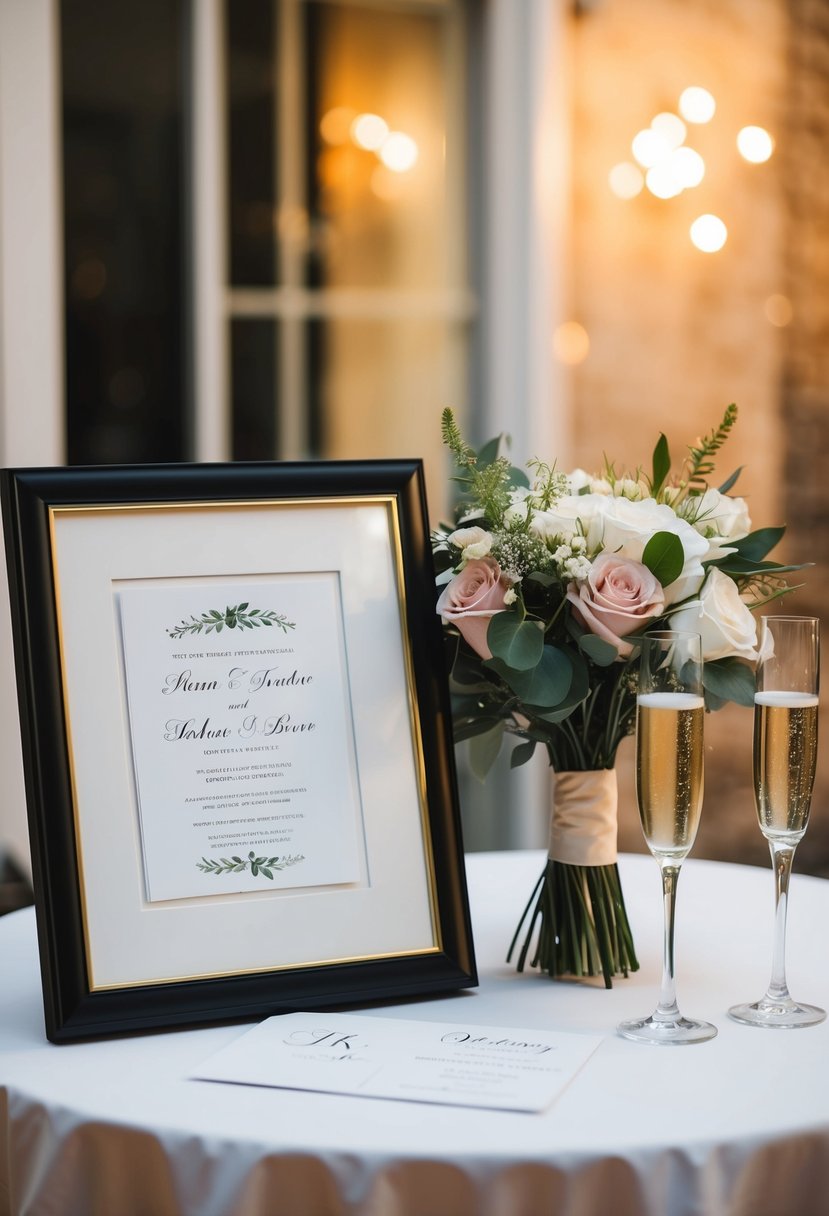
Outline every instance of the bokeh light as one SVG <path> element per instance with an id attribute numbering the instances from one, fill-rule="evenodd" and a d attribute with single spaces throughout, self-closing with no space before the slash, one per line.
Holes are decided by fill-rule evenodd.
<path id="1" fill-rule="evenodd" d="M 610 171 L 608 178 L 611 191 L 618 197 L 624 199 L 630 199 L 637 196 L 643 189 L 645 180 L 641 170 L 635 165 L 630 162 L 621 162 L 613 167 Z"/>
<path id="2" fill-rule="evenodd" d="M 378 115 L 371 113 L 364 113 L 357 116 L 351 125 L 350 133 L 353 140 L 359 147 L 369 151 L 378 151 L 383 145 L 389 134 L 388 125 L 384 119 Z"/>
<path id="3" fill-rule="evenodd" d="M 338 146 L 348 142 L 351 126 L 355 118 L 355 112 L 353 108 L 342 106 L 338 106 L 326 111 L 319 123 L 320 134 L 324 142 L 332 146 Z"/>
<path id="4" fill-rule="evenodd" d="M 701 155 L 690 147 L 684 146 L 674 150 L 671 158 L 675 173 L 682 184 L 683 188 L 693 188 L 700 184 L 705 174 L 705 163 Z"/>
<path id="5" fill-rule="evenodd" d="M 752 163 L 763 163 L 771 157 L 774 147 L 774 142 L 768 131 L 758 126 L 748 126 L 741 129 L 737 136 L 737 146 L 740 153 L 746 160 Z"/>
<path id="6" fill-rule="evenodd" d="M 713 117 L 716 110 L 716 102 L 712 94 L 706 89 L 699 86 L 691 86 L 682 91 L 679 100 L 679 112 L 688 123 L 703 124 L 709 122 Z"/>
<path id="7" fill-rule="evenodd" d="M 782 294 L 776 293 L 769 296 L 764 303 L 764 313 L 769 323 L 778 328 L 783 328 L 789 325 L 793 318 L 793 307 L 789 298 Z"/>
<path id="8" fill-rule="evenodd" d="M 663 138 L 671 149 L 677 149 L 685 140 L 687 129 L 684 122 L 676 114 L 669 112 L 663 112 L 656 115 L 651 123 L 651 127 L 657 134 Z"/>
<path id="9" fill-rule="evenodd" d="M 711 253 L 719 251 L 726 242 L 728 234 L 726 224 L 718 217 L 710 213 L 699 216 L 692 224 L 690 228 L 690 236 L 693 244 L 702 252 Z"/>
<path id="10" fill-rule="evenodd" d="M 639 131 L 632 141 L 631 147 L 634 157 L 643 168 L 651 168 L 670 153 L 671 145 L 663 135 L 651 128 L 647 128 Z"/>
<path id="11" fill-rule="evenodd" d="M 571 366 L 578 365 L 586 359 L 589 352 L 590 344 L 589 336 L 585 328 L 579 323 L 575 321 L 567 321 L 557 327 L 553 335 L 553 349 L 555 356 L 561 363 Z"/>
<path id="12" fill-rule="evenodd" d="M 409 171 L 417 161 L 419 153 L 418 145 L 412 137 L 402 132 L 391 132 L 379 148 L 378 155 L 385 166 L 394 172 L 401 173 Z"/>

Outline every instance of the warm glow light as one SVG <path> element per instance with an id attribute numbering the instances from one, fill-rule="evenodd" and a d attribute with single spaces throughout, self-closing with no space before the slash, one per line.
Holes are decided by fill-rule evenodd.
<path id="1" fill-rule="evenodd" d="M 355 118 L 351 126 L 351 137 L 358 146 L 369 151 L 376 151 L 381 148 L 389 133 L 388 125 L 382 117 L 371 113 L 364 113 Z"/>
<path id="2" fill-rule="evenodd" d="M 788 326 L 793 318 L 793 308 L 789 298 L 781 294 L 773 294 L 766 299 L 764 306 L 764 312 L 768 321 L 776 327 L 782 328 Z"/>
<path id="3" fill-rule="evenodd" d="M 397 173 L 407 172 L 414 166 L 418 158 L 419 152 L 418 146 L 414 139 L 402 132 L 391 132 L 385 140 L 379 150 L 379 156 L 385 166 Z"/>
<path id="4" fill-rule="evenodd" d="M 676 149 L 672 155 L 671 160 L 674 171 L 682 184 L 683 188 L 691 188 L 699 185 L 703 179 L 705 171 L 705 164 L 701 155 L 691 148 L 685 146 Z"/>
<path id="5" fill-rule="evenodd" d="M 761 127 L 755 126 L 748 126 L 741 129 L 737 136 L 737 146 L 740 153 L 746 160 L 752 163 L 763 163 L 771 157 L 775 143 L 768 131 Z"/>
<path id="6" fill-rule="evenodd" d="M 668 199 L 679 195 L 683 189 L 683 183 L 674 166 L 673 157 L 671 157 L 648 170 L 645 181 L 648 189 L 652 194 L 661 199 Z"/>
<path id="7" fill-rule="evenodd" d="M 586 330 L 579 322 L 569 321 L 558 326 L 553 335 L 553 348 L 555 356 L 560 362 L 572 366 L 582 363 L 589 353 L 590 341 Z"/>
<path id="8" fill-rule="evenodd" d="M 691 226 L 690 233 L 692 243 L 700 250 L 707 253 L 717 252 L 723 247 L 727 239 L 727 229 L 723 221 L 713 214 L 704 214 L 696 219 Z"/>
<path id="9" fill-rule="evenodd" d="M 651 128 L 666 141 L 670 149 L 676 149 L 684 142 L 686 135 L 686 127 L 682 120 L 675 114 L 670 112 L 662 112 L 654 117 L 651 124 Z"/>
<path id="10" fill-rule="evenodd" d="M 337 146 L 346 143 L 349 137 L 350 129 L 355 117 L 355 112 L 351 107 L 337 106 L 327 111 L 320 121 L 319 127 L 321 136 L 324 142 L 332 146 Z"/>
<path id="11" fill-rule="evenodd" d="M 614 166 L 610 171 L 608 178 L 611 190 L 618 198 L 627 199 L 635 197 L 642 191 L 644 184 L 644 178 L 640 169 L 630 162 L 623 162 Z"/>
<path id="12" fill-rule="evenodd" d="M 699 86 L 690 86 L 683 91 L 679 99 L 679 106 L 680 114 L 689 122 L 697 124 L 708 123 L 712 118 L 716 109 L 715 99 L 709 91 Z"/>
<path id="13" fill-rule="evenodd" d="M 671 146 L 665 137 L 654 129 L 650 128 L 639 131 L 632 141 L 631 147 L 635 159 L 645 168 L 651 168 L 670 153 Z"/>

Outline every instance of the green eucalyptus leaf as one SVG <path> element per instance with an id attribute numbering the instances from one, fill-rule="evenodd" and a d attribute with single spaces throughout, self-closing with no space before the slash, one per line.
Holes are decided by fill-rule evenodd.
<path id="1" fill-rule="evenodd" d="M 518 671 L 527 671 L 536 667 L 542 656 L 544 645 L 543 632 L 537 623 L 521 619 L 517 613 L 506 611 L 493 614 L 487 632 L 487 642 L 494 657 L 499 659 L 509 667 Z"/>
<path id="2" fill-rule="evenodd" d="M 541 659 L 535 668 L 530 671 L 521 671 L 508 667 L 499 659 L 488 660 L 485 665 L 495 671 L 525 704 L 548 708 L 558 707 L 565 699 L 569 691 L 573 675 L 573 666 L 566 652 L 556 647 L 544 645 Z"/>
<path id="3" fill-rule="evenodd" d="M 769 527 L 756 530 L 737 540 L 728 542 L 729 547 L 735 549 L 738 555 L 748 560 L 756 562 L 764 559 L 771 550 L 779 543 L 785 532 L 785 526 Z"/>
<path id="4" fill-rule="evenodd" d="M 641 561 L 651 572 L 664 588 L 678 578 L 684 566 L 684 551 L 679 537 L 673 532 L 660 531 L 654 534 L 646 544 Z"/>
<path id="5" fill-rule="evenodd" d="M 752 706 L 754 702 L 755 682 L 754 672 L 750 665 L 743 660 L 733 657 L 705 662 L 703 669 L 703 685 L 706 692 L 723 701 L 732 701 L 743 706 Z"/>
<path id="6" fill-rule="evenodd" d="M 597 635 L 588 632 L 581 635 L 578 639 L 579 648 L 598 666 L 603 667 L 611 665 L 619 656 L 617 647 Z"/>
<path id="7" fill-rule="evenodd" d="M 519 767 L 529 761 L 535 752 L 536 742 L 533 738 L 515 746 L 511 754 L 510 765 L 512 769 Z"/>
<path id="8" fill-rule="evenodd" d="M 583 702 L 590 692 L 590 675 L 587 662 L 580 653 L 568 650 L 563 652 L 571 663 L 572 673 L 570 687 L 565 697 L 554 710 L 546 710 L 542 707 L 527 706 L 527 713 L 534 718 L 540 718 L 546 722 L 555 724 L 567 718 L 579 704 Z"/>
<path id="9" fill-rule="evenodd" d="M 484 733 L 476 735 L 469 743 L 469 761 L 472 772 L 482 782 L 494 763 L 500 751 L 504 732 L 504 722 L 499 722 Z"/>
<path id="10" fill-rule="evenodd" d="M 530 485 L 529 479 L 526 473 L 521 469 L 512 465 L 508 472 L 508 485 L 513 488 L 518 487 L 529 489 Z"/>
<path id="11" fill-rule="evenodd" d="M 653 452 L 652 463 L 652 493 L 655 498 L 663 485 L 670 471 L 671 461 L 668 443 L 665 435 L 661 433 Z"/>
<path id="12" fill-rule="evenodd" d="M 739 466 L 718 488 L 720 493 L 725 494 L 733 488 L 742 472 L 744 466 Z"/>
<path id="13" fill-rule="evenodd" d="M 492 463 L 498 458 L 502 443 L 502 436 L 498 436 L 487 441 L 477 454 L 477 464 L 479 468 L 485 467 Z"/>

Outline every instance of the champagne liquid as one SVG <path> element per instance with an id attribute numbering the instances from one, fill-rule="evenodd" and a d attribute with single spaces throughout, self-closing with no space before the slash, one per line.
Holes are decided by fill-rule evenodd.
<path id="1" fill-rule="evenodd" d="M 786 692 L 765 691 L 755 694 L 754 743 L 754 778 L 755 798 L 761 830 L 767 838 L 794 845 L 800 840 L 807 826 L 817 757 L 818 700 L 816 696 Z"/>
<path id="2" fill-rule="evenodd" d="M 636 785 L 640 816 L 646 841 L 652 853 L 659 858 L 682 860 L 693 845 L 699 822 L 703 793 L 703 742 L 704 700 L 696 695 L 684 693 L 651 693 L 638 696 Z"/>

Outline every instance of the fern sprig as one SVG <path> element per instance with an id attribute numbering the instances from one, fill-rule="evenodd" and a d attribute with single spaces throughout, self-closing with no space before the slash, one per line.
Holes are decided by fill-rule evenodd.
<path id="1" fill-rule="evenodd" d="M 441 424 L 443 441 L 453 454 L 458 471 L 455 480 L 464 486 L 465 509 L 471 505 L 487 520 L 491 527 L 500 527 L 505 513 L 510 504 L 510 462 L 506 457 L 498 456 L 484 464 L 480 464 L 478 455 L 473 448 L 464 441 L 451 408 L 447 408 L 443 411 Z"/>
<path id="2" fill-rule="evenodd" d="M 714 470 L 714 463 L 712 458 L 724 444 L 737 420 L 738 411 L 735 403 L 731 403 L 726 409 L 722 420 L 718 427 L 698 441 L 698 446 L 689 445 L 689 457 L 686 463 L 686 474 L 684 481 L 690 491 L 704 491 L 707 487 L 707 479 Z"/>
<path id="3" fill-rule="evenodd" d="M 454 456 L 456 463 L 460 469 L 466 468 L 471 469 L 477 465 L 477 455 L 474 449 L 465 442 L 451 408 L 447 407 L 443 411 L 441 421 L 441 427 L 443 443 L 447 446 Z"/>

